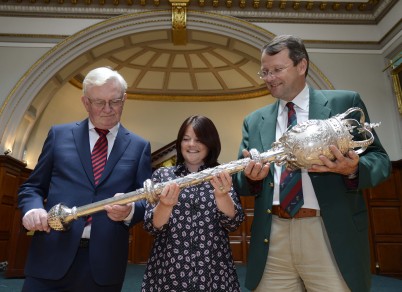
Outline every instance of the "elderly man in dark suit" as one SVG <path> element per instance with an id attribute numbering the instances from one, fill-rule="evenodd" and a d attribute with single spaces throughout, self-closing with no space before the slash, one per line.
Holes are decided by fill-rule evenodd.
<path id="1" fill-rule="evenodd" d="M 143 219 L 145 205 L 142 201 L 125 205 L 110 205 L 105 207 L 105 212 L 101 211 L 90 216 L 73 221 L 68 231 L 52 231 L 47 222 L 47 210 L 61 202 L 68 207 L 79 206 L 106 199 L 120 193 L 128 192 L 143 187 L 143 182 L 151 176 L 150 147 L 149 142 L 125 129 L 120 123 L 121 115 L 126 97 L 127 83 L 119 73 L 106 67 L 91 70 L 84 79 L 82 102 L 90 117 L 80 122 L 63 125 L 53 126 L 50 130 L 37 164 L 30 177 L 20 188 L 18 198 L 23 217 L 22 221 L 26 230 L 35 231 L 25 269 L 26 279 L 24 283 L 23 291 L 120 291 L 123 284 L 128 256 L 129 228 Z"/>
<path id="2" fill-rule="evenodd" d="M 313 165 L 310 169 L 294 172 L 289 176 L 289 170 L 284 171 L 277 165 L 264 165 L 251 161 L 243 172 L 237 174 L 234 183 L 239 195 L 255 195 L 255 207 L 248 261 L 246 280 L 246 287 L 254 291 L 282 291 L 291 292 L 306 291 L 333 292 L 354 291 L 359 292 L 370 291 L 370 267 L 368 233 L 368 217 L 364 199 L 361 189 L 374 186 L 390 176 L 391 163 L 376 134 L 375 141 L 360 157 L 353 149 L 343 155 L 335 145 L 329 146 L 336 159 L 332 161 L 321 155 L 322 165 Z M 243 126 L 243 138 L 240 146 L 239 157 L 249 156 L 248 150 L 254 148 L 261 152 L 268 150 L 273 142 L 280 138 L 292 123 L 305 121 L 309 119 L 327 119 L 352 107 L 360 107 L 368 118 L 367 110 L 358 93 L 350 91 L 330 90 L 315 90 L 306 84 L 309 62 L 309 58 L 303 42 L 298 38 L 292 36 L 284 35 L 275 38 L 262 49 L 260 78 L 264 80 L 271 94 L 279 100 L 256 111 L 245 118 Z"/>

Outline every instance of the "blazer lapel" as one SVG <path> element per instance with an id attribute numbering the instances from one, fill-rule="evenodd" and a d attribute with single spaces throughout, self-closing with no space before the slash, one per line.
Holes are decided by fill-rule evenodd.
<path id="1" fill-rule="evenodd" d="M 309 119 L 318 119 L 320 120 L 329 118 L 331 114 L 331 110 L 330 108 L 326 106 L 328 102 L 327 98 L 324 95 L 321 91 L 313 89 L 311 86 L 309 89 Z"/>
<path id="2" fill-rule="evenodd" d="M 263 150 L 266 151 L 272 148 L 272 143 L 275 142 L 276 123 L 279 105 L 279 101 L 275 101 L 277 102 L 271 106 L 267 107 L 266 108 L 261 117 L 261 122 L 259 126 L 260 132 L 260 136 Z"/>
<path id="3" fill-rule="evenodd" d="M 263 151 L 267 151 L 272 148 L 272 144 L 276 139 L 276 122 L 278 113 L 279 105 L 278 99 L 272 106 L 268 106 L 263 113 L 261 118 L 261 122 L 259 126 L 260 131 L 260 135 L 262 146 Z M 274 165 L 275 164 L 271 163 L 270 168 L 271 169 L 270 174 L 274 173 Z"/>

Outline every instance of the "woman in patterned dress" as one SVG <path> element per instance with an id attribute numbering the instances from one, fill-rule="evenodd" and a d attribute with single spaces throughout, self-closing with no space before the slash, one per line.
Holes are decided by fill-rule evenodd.
<path id="1" fill-rule="evenodd" d="M 144 228 L 154 236 L 154 243 L 144 276 L 142 286 L 142 292 L 165 291 L 214 291 L 241 291 L 229 242 L 229 233 L 237 229 L 245 218 L 239 199 L 232 186 L 232 179 L 228 172 L 224 171 L 213 177 L 211 181 L 188 187 L 180 190 L 177 184 L 173 183 L 164 188 L 157 203 L 147 205 L 144 221 Z M 152 178 L 154 183 L 166 182 L 208 168 L 217 166 L 221 147 L 219 136 L 215 126 L 211 120 L 203 116 L 191 116 L 184 121 L 179 131 L 176 143 L 177 157 L 176 165 L 172 167 L 163 167 L 156 170 Z"/>

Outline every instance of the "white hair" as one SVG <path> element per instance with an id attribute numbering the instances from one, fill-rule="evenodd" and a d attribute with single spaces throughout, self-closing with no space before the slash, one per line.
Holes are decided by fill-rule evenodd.
<path id="1" fill-rule="evenodd" d="M 126 93 L 127 87 L 127 83 L 123 77 L 116 71 L 108 67 L 100 67 L 90 71 L 86 76 L 83 82 L 83 94 L 86 95 L 86 93 L 89 87 L 96 86 L 101 86 L 110 81 L 118 82 L 121 86 L 122 94 Z"/>

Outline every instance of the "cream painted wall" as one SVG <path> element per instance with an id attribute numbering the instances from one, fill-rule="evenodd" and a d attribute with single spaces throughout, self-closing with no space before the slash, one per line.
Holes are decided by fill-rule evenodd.
<path id="1" fill-rule="evenodd" d="M 252 111 L 273 101 L 273 97 L 262 97 L 249 100 L 238 101 L 206 102 L 156 102 L 128 100 L 125 105 L 121 123 L 127 128 L 143 137 L 151 142 L 152 152 L 157 150 L 176 139 L 177 132 L 181 124 L 188 116 L 197 114 L 207 116 L 215 123 L 220 135 L 222 146 L 222 150 L 220 158 L 221 163 L 229 162 L 236 159 L 241 138 L 241 130 L 243 118 Z M 27 144 L 27 159 L 29 169 L 35 166 L 44 141 L 51 126 L 57 124 L 78 121 L 86 118 L 87 114 L 80 100 L 81 92 L 67 83 L 51 101 L 33 129 Z"/>
<path id="2" fill-rule="evenodd" d="M 1 58 L 0 75 L 0 103 L 1 105 L 5 102 L 7 97 L 11 91 L 18 81 L 33 64 L 44 54 L 49 50 L 49 48 L 43 47 L 31 47 L 3 46 L 2 47 L 0 43 L 0 54 Z"/>

